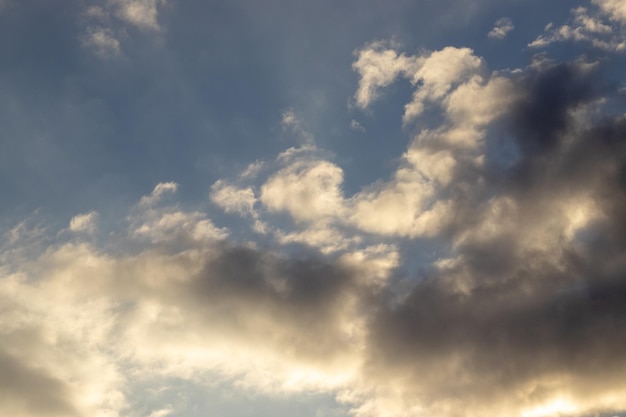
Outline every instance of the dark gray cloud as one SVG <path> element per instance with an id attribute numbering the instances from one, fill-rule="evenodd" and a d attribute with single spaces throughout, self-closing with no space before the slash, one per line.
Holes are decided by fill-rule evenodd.
<path id="1" fill-rule="evenodd" d="M 474 189 L 481 199 L 456 199 L 458 216 L 451 240 L 457 242 L 451 256 L 455 259 L 416 283 L 405 299 L 394 305 L 381 302 L 371 321 L 370 340 L 373 373 L 394 379 L 399 373 L 412 382 L 405 386 L 408 395 L 420 396 L 432 406 L 450 402 L 456 407 L 496 404 L 506 397 L 521 405 L 564 393 L 582 402 L 601 397 L 612 390 L 623 390 L 626 367 L 626 248 L 624 167 L 626 163 L 626 124 L 623 118 L 591 118 L 582 110 L 609 91 L 596 73 L 576 63 L 549 66 L 529 70 L 517 83 L 521 97 L 511 110 L 507 132 L 516 141 L 518 161 L 488 178 L 495 178 L 488 186 Z M 591 220 L 569 237 L 565 231 L 570 210 L 584 210 L 590 200 L 597 206 Z M 496 232 L 486 233 L 480 226 L 491 222 Z M 493 209 L 495 200 L 503 203 L 499 215 Z M 460 408 L 452 415 L 464 415 Z"/>
<path id="2" fill-rule="evenodd" d="M 278 344 L 285 352 L 285 356 L 316 361 L 331 361 L 335 355 L 344 354 L 350 349 L 350 341 L 346 337 L 342 322 L 351 317 L 354 302 L 363 303 L 371 291 L 365 282 L 360 282 L 354 270 L 337 262 L 330 262 L 316 257 L 286 258 L 264 251 L 239 247 L 223 247 L 210 256 L 203 271 L 189 283 L 178 289 L 179 293 L 174 302 L 192 302 L 200 320 L 205 320 L 209 327 L 217 325 L 229 334 L 243 334 L 262 343 Z M 259 318 L 266 326 L 255 324 Z"/>
<path id="3" fill-rule="evenodd" d="M 72 390 L 66 383 L 47 373 L 46 371 L 25 363 L 19 358 L 0 351 L 0 400 L 1 404 L 0 410 L 15 415 L 42 416 L 66 416 L 71 417 L 80 415 L 73 406 Z"/>

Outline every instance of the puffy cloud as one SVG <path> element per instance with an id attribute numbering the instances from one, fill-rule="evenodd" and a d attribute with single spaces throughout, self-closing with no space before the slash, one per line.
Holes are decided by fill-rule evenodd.
<path id="1" fill-rule="evenodd" d="M 511 19 L 507 17 L 504 17 L 497 20 L 493 29 L 488 33 L 487 37 L 494 39 L 503 39 L 515 28 Z"/>
<path id="2" fill-rule="evenodd" d="M 358 58 L 352 66 L 361 76 L 358 89 L 355 94 L 355 98 L 357 106 L 364 108 L 368 107 L 377 97 L 377 92 L 379 88 L 389 85 L 396 80 L 399 75 L 406 74 L 413 74 L 420 63 L 420 59 L 413 57 L 408 57 L 403 54 L 398 55 L 396 51 L 392 49 L 385 49 L 385 44 L 381 42 L 376 42 L 363 49 L 358 52 Z"/>
<path id="3" fill-rule="evenodd" d="M 437 233 L 440 229 L 448 211 L 449 206 L 444 202 L 433 203 L 429 200 L 433 197 L 434 189 L 428 181 L 421 178 L 419 173 L 409 168 L 398 172 L 394 181 L 362 192 L 353 197 L 353 209 L 350 219 L 358 228 L 368 232 L 386 235 L 414 236 L 424 235 L 431 236 Z"/>
<path id="4" fill-rule="evenodd" d="M 444 104 L 446 109 L 447 115 L 454 126 L 458 126 L 471 127 L 477 129 L 481 129 L 486 126 L 501 115 L 514 100 L 517 93 L 509 79 L 499 76 L 494 76 L 486 81 L 481 76 L 476 76 L 469 79 L 466 83 L 462 84 L 449 95 Z"/>
<path id="5" fill-rule="evenodd" d="M 422 113 L 426 102 L 439 100 L 448 94 L 454 85 L 464 82 L 480 72 L 482 60 L 474 55 L 472 50 L 468 48 L 445 47 L 441 50 L 433 52 L 423 60 L 422 65 L 413 74 L 409 74 L 410 81 L 417 86 L 412 101 L 405 106 L 405 112 L 402 119 L 406 122 L 410 121 Z"/>
<path id="6" fill-rule="evenodd" d="M 468 48 L 445 47 L 441 50 L 418 56 L 407 56 L 403 54 L 398 54 L 394 49 L 384 49 L 385 45 L 381 43 L 375 43 L 367 46 L 358 53 L 358 58 L 353 66 L 360 76 L 359 87 L 355 95 L 356 104 L 362 108 L 368 107 L 377 97 L 377 90 L 392 83 L 400 76 L 410 80 L 416 88 L 412 101 L 405 106 L 404 122 L 408 122 L 420 115 L 423 111 L 426 102 L 438 102 L 448 94 L 454 85 L 467 81 L 471 76 L 479 74 L 482 66 L 482 60 L 474 55 L 472 50 Z"/>
<path id="7" fill-rule="evenodd" d="M 330 162 L 321 160 L 297 160 L 270 177 L 266 183 L 261 187 L 260 201 L 272 211 L 286 211 L 297 221 L 316 220 L 331 216 L 337 216 L 341 215 L 343 208 L 341 185 L 343 181 L 343 172 L 338 166 Z"/>
<path id="8" fill-rule="evenodd" d="M 592 3 L 597 5 L 605 13 L 609 15 L 612 19 L 623 22 L 626 22 L 626 3 L 622 0 L 592 0 Z"/>

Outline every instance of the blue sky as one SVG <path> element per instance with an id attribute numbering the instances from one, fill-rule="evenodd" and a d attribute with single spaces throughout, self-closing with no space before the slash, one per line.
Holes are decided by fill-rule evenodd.
<path id="1" fill-rule="evenodd" d="M 626 138 L 625 105 L 626 0 L 541 2 L 537 0 L 297 1 L 66 0 L 0 0 L 0 228 L 0 414 L 20 417 L 61 416 L 131 417 L 268 416 L 353 417 L 617 416 L 626 411 L 626 256 Z"/>

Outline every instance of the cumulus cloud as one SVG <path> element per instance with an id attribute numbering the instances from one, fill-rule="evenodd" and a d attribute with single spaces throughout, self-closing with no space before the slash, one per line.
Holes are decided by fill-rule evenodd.
<path id="1" fill-rule="evenodd" d="M 446 239 L 449 245 L 419 278 L 397 288 L 387 277 L 364 311 L 363 367 L 348 389 L 337 389 L 339 399 L 351 405 L 356 416 L 482 416 L 508 414 L 525 416 L 563 414 L 572 415 L 624 409 L 626 394 L 622 363 L 623 288 L 623 212 L 624 119 L 620 117 L 599 119 L 592 117 L 608 88 L 596 79 L 597 65 L 580 62 L 557 64 L 547 61 L 510 74 L 486 74 L 481 62 L 469 52 L 447 50 L 474 69 L 454 72 L 458 78 L 438 76 L 424 97 L 432 97 L 445 116 L 443 125 L 417 132 L 392 179 L 370 185 L 351 197 L 342 196 L 340 176 L 329 176 L 326 189 L 317 185 L 326 177 L 308 174 L 320 161 L 291 164 L 274 174 L 288 178 L 279 183 L 272 175 L 266 184 L 295 188 L 282 202 L 263 202 L 290 213 L 296 221 L 324 219 L 355 227 L 363 234 Z M 354 68 L 367 76 L 360 87 L 362 103 L 369 103 L 405 62 L 421 61 L 397 52 L 383 54 L 379 49 L 368 56 L 378 59 L 371 73 L 361 62 Z M 333 207 L 342 207 L 344 215 L 334 219 L 333 210 L 319 211 L 315 203 L 300 204 L 296 183 L 320 196 L 330 191 Z M 305 232 L 282 235 L 283 241 L 336 239 L 329 229 L 317 229 L 315 221 Z M 504 140 L 515 156 L 504 164 L 499 154 L 489 153 L 487 147 L 502 146 Z M 360 262 L 354 245 L 348 245 L 342 258 Z M 381 76 L 380 67 L 390 70 Z"/>
<path id="2" fill-rule="evenodd" d="M 607 14 L 611 19 L 622 22 L 626 22 L 626 3 L 622 0 L 592 0 L 592 3 L 596 5 L 601 9 L 603 13 Z"/>
<path id="3" fill-rule="evenodd" d="M 398 55 L 396 51 L 386 47 L 385 42 L 374 42 L 358 52 L 358 59 L 354 62 L 353 67 L 360 74 L 361 78 L 358 89 L 355 95 L 356 104 L 361 108 L 366 108 L 377 98 L 379 88 L 384 87 L 394 82 L 399 75 L 415 73 L 416 68 L 420 65 L 420 60 L 413 57 L 408 57 L 403 54 Z"/>
<path id="4" fill-rule="evenodd" d="M 270 210 L 287 212 L 296 220 L 314 220 L 330 216 L 341 215 L 342 205 L 342 198 L 341 185 L 343 181 L 343 171 L 337 166 L 327 161 L 313 160 L 314 161 L 297 160 L 270 177 L 261 189 L 260 199 Z"/>
<path id="5" fill-rule="evenodd" d="M 489 74 L 482 60 L 469 49 L 448 47 L 419 56 L 411 56 L 388 49 L 383 51 L 384 43 L 369 44 L 358 53 L 354 67 L 361 77 L 356 101 L 367 104 L 376 97 L 376 90 L 391 82 L 400 73 L 411 79 L 415 89 L 412 100 L 406 105 L 405 120 L 417 118 L 427 103 L 442 112 L 445 122 L 433 129 L 426 129 L 416 134 L 391 178 L 371 184 L 351 196 L 343 192 L 343 169 L 317 148 L 314 137 L 302 127 L 302 123 L 292 110 L 283 114 L 282 124 L 298 138 L 304 138 L 304 144 L 281 152 L 274 163 L 265 165 L 266 171 L 275 170 L 262 183 L 257 196 L 250 185 L 244 185 L 247 176 L 240 175 L 237 186 L 221 180 L 213 185 L 211 197 L 213 202 L 228 212 L 251 213 L 258 223 L 268 213 L 287 213 L 295 222 L 295 230 L 289 231 L 274 229 L 274 235 L 280 243 L 298 242 L 332 252 L 354 246 L 369 234 L 392 237 L 434 237 L 444 232 L 450 225 L 455 214 L 453 192 L 467 172 L 476 171 L 484 161 L 486 127 L 497 119 L 516 98 L 517 92 L 511 80 L 499 74 Z M 254 211 L 253 206 L 257 201 L 261 204 Z M 262 226 L 263 234 L 269 229 Z"/>
<path id="6" fill-rule="evenodd" d="M 273 242 L 238 242 L 201 210 L 189 210 L 174 201 L 177 183 L 162 182 L 128 211 L 124 226 L 104 248 L 84 235 L 46 242 L 45 231 L 21 223 L 4 236 L 3 251 L 42 240 L 46 249 L 26 257 L 3 256 L 0 271 L 0 376 L 0 397 L 0 413 L 27 417 L 56 415 L 110 417 L 133 414 L 130 393 L 155 380 L 234 381 L 238 387 L 270 394 L 331 393 L 357 417 L 585 415 L 626 410 L 625 354 L 626 304 L 626 197 L 626 120 L 622 115 L 598 118 L 596 111 L 611 89 L 597 78 L 597 66 L 582 62 L 534 64 L 514 73 L 489 73 L 483 60 L 467 49 L 447 48 L 415 57 L 369 44 L 356 58 L 355 69 L 362 78 L 355 100 L 366 108 L 398 75 L 414 81 L 410 105 L 430 105 L 440 113 L 439 124 L 416 130 L 391 177 L 372 183 L 350 196 L 342 189 L 344 170 L 319 150 L 293 113 L 285 115 L 284 126 L 307 139 L 304 145 L 286 150 L 271 162 L 254 162 L 252 174 L 215 182 L 208 198 L 225 211 L 241 214 L 255 225 L 267 224 Z M 73 232 L 88 231 L 96 214 L 77 214 L 69 224 Z M 152 415 L 175 414 L 173 408 L 158 406 Z M 499 147 L 514 149 L 506 162 Z M 307 250 L 294 250 L 293 243 L 307 244 Z M 403 268 L 416 258 L 420 268 Z M 282 212 L 288 220 L 271 223 Z"/>
<path id="7" fill-rule="evenodd" d="M 503 39 L 515 28 L 511 19 L 507 17 L 504 17 L 497 20 L 492 30 L 488 33 L 487 37 L 494 39 Z"/>
<path id="8" fill-rule="evenodd" d="M 472 50 L 468 48 L 447 47 L 440 50 L 418 56 L 407 56 L 389 48 L 383 43 L 373 43 L 358 52 L 358 57 L 353 67 L 360 75 L 359 87 L 355 95 L 356 104 L 362 108 L 368 107 L 378 96 L 378 90 L 392 83 L 400 76 L 408 79 L 416 87 L 412 101 L 405 106 L 404 122 L 408 122 L 419 116 L 428 102 L 438 102 L 447 95 L 454 86 L 467 80 L 481 72 L 482 60 L 474 55 Z"/>
<path id="9" fill-rule="evenodd" d="M 475 205 L 466 200 L 461 211 L 456 210 L 459 236 L 451 258 L 438 261 L 430 276 L 417 284 L 408 297 L 376 318 L 371 336 L 374 352 L 383 359 L 376 373 L 388 378 L 393 390 L 400 390 L 397 401 L 410 408 L 410 398 L 428 399 L 418 403 L 426 415 L 454 415 L 456 410 L 465 409 L 464 415 L 497 415 L 505 412 L 517 415 L 551 415 L 555 413 L 579 415 L 594 409 L 622 408 L 626 385 L 620 382 L 624 369 L 614 365 L 624 360 L 616 342 L 624 337 L 619 324 L 625 317 L 621 308 L 623 258 L 615 245 L 621 248 L 621 221 L 615 215 L 614 203 L 621 207 L 622 184 L 614 167 L 623 165 L 623 120 L 619 118 L 595 124 L 576 119 L 582 108 L 597 98 L 600 90 L 587 71 L 574 65 L 553 66 L 518 80 L 526 92 L 511 110 L 511 129 L 522 155 L 512 167 L 499 172 L 494 186 L 501 192 Z M 605 247 L 594 239 L 614 242 Z M 403 381 L 401 385 L 393 385 L 396 378 Z M 549 104 L 551 112 L 541 110 Z M 611 238 L 603 234 L 612 229 Z"/>

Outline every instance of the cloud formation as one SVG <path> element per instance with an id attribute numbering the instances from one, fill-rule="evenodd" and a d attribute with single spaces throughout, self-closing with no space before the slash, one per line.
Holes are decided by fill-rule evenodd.
<path id="1" fill-rule="evenodd" d="M 179 412 L 167 392 L 178 380 L 208 390 L 227 383 L 244 392 L 272 396 L 322 394 L 331 396 L 354 417 L 590 416 L 626 411 L 626 152 L 626 121 L 615 84 L 606 80 L 601 63 L 579 58 L 563 64 L 538 55 L 524 69 L 491 71 L 486 60 L 470 48 L 449 46 L 410 54 L 392 42 L 373 42 L 354 52 L 354 110 L 373 118 L 386 101 L 384 89 L 403 79 L 407 102 L 398 106 L 397 125 L 410 138 L 387 175 L 352 191 L 346 184 L 351 164 L 326 149 L 295 110 L 285 111 L 275 129 L 296 143 L 268 158 L 245 161 L 242 171 L 207 183 L 199 202 L 184 203 L 177 182 L 161 182 L 122 213 L 83 210 L 64 219 L 60 232 L 29 219 L 7 230 L 0 245 L 0 414 L 21 417 L 162 417 Z M 566 39 L 610 42 L 600 49 L 614 51 L 623 17 L 623 2 L 596 0 L 597 13 L 576 8 L 567 29 L 548 30 L 535 47 Z M 118 19 L 150 33 L 158 29 L 158 1 L 109 1 L 87 13 L 103 24 Z M 505 37 L 511 22 L 497 21 L 494 37 Z M 140 402 L 155 385 L 161 403 Z M 120 45 L 102 38 L 101 49 L 113 53 Z M 117 223 L 99 235 L 111 215 Z"/>

